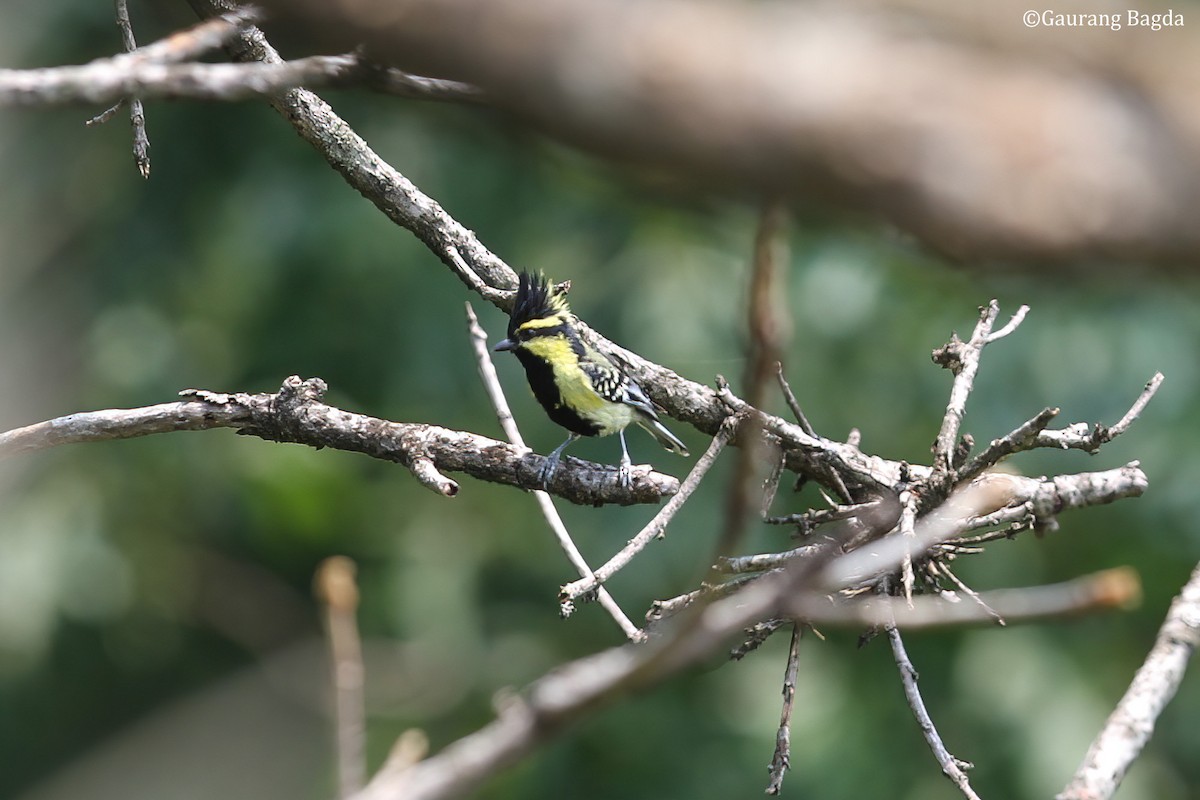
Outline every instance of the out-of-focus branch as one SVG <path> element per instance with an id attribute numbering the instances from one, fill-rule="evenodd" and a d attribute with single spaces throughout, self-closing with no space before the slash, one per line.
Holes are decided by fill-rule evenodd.
<path id="1" fill-rule="evenodd" d="M 659 683 L 723 647 L 727 638 L 751 623 L 785 614 L 810 611 L 822 617 L 821 605 L 834 607 L 828 598 L 796 590 L 803 570 L 779 571 L 697 609 L 695 616 L 642 645 L 627 645 L 576 660 L 555 669 L 503 704 L 496 720 L 457 741 L 426 760 L 400 771 L 382 770 L 354 800 L 429 800 L 464 796 L 494 774 L 563 734 L 564 730 L 606 706 Z M 894 613 L 899 627 L 943 624 L 943 612 L 965 614 L 956 622 L 981 622 L 989 619 L 973 604 L 952 604 L 932 596 L 914 597 L 915 610 L 900 600 L 880 597 L 866 617 L 873 620 Z M 1126 593 L 1106 591 L 1078 591 L 1088 578 L 1067 585 L 1010 591 L 1034 593 L 1022 605 L 1036 616 L 1055 615 L 1042 604 L 1052 594 L 1062 598 L 1055 608 L 1058 614 L 1113 606 L 1110 598 L 1130 599 Z M 849 610 L 836 624 L 862 625 L 864 617 L 855 613 L 867 603 L 845 602 L 836 607 Z M 1114 580 L 1100 574 L 1094 581 L 1105 586 L 1136 586 L 1136 579 L 1127 574 Z M 1031 618 L 1017 613 L 1009 618 Z M 948 611 L 966 607 L 966 612 Z"/>
<path id="2" fill-rule="evenodd" d="M 474 102 L 481 96 L 478 90 L 460 83 L 410 75 L 399 70 L 377 68 L 352 55 L 316 56 L 269 64 L 174 63 L 116 58 L 95 61 L 85 65 L 23 70 L 0 69 L 0 105 L 49 105 L 114 102 L 133 94 L 150 99 L 182 99 L 234 101 L 260 98 L 300 86 L 321 87 L 355 86 L 371 88 L 403 97 Z"/>
<path id="3" fill-rule="evenodd" d="M 456 496 L 459 486 L 442 472 L 462 472 L 484 480 L 530 489 L 537 484 L 537 471 L 543 459 L 522 448 L 470 433 L 423 424 L 393 422 L 341 410 L 320 402 L 326 387 L 320 379 L 303 380 L 292 375 L 277 394 L 218 393 L 199 390 L 184 390 L 182 401 L 141 408 L 79 413 L 0 433 L 0 458 L 63 444 L 120 439 L 181 430 L 201 430 L 224 427 L 272 441 L 295 443 L 357 452 L 405 465 L 422 485 L 444 496 Z M 585 505 L 655 503 L 679 490 L 677 479 L 654 472 L 635 472 L 630 489 L 622 489 L 616 480 L 614 468 L 571 459 L 572 468 L 560 470 L 546 490 L 572 502 Z"/>
<path id="4" fill-rule="evenodd" d="M 1124 695 L 1091 746 L 1082 764 L 1057 800 L 1107 800 L 1114 795 L 1128 769 L 1150 739 L 1159 716 L 1178 689 L 1190 660 L 1200 642 L 1200 566 L 1197 567 L 1170 608 L 1152 649 Z"/>
<path id="5" fill-rule="evenodd" d="M 328 638 L 334 695 L 335 749 L 341 799 L 348 798 L 363 787 L 366 779 L 366 718 L 364 692 L 365 673 L 362 655 L 362 647 L 356 618 L 359 602 L 355 563 L 345 556 L 332 556 L 320 563 L 314 579 L 315 593 L 324 606 L 326 634 Z"/>
<path id="6" fill-rule="evenodd" d="M 341 50 L 365 42 L 372 57 L 414 71 L 482 86 L 493 103 L 513 109 L 552 133 L 603 152 L 732 185 L 774 192 L 824 207 L 832 203 L 880 214 L 944 252 L 964 258 L 1061 259 L 1086 263 L 1097 256 L 1181 262 L 1200 253 L 1200 114 L 1188 76 L 1200 72 L 1200 48 L 1194 26 L 1152 30 L 1127 25 L 1119 32 L 1060 27 L 1027 28 L 1022 16 L 1030 9 L 1012 0 L 966 14 L 957 3 L 727 4 L 688 0 L 562 0 L 550 4 L 516 0 L 407 0 L 401 9 L 389 0 L 263 0 L 282 19 L 303 24 L 308 34 Z M 1094 7 L 1066 3 L 1054 11 L 1096 12 Z"/>

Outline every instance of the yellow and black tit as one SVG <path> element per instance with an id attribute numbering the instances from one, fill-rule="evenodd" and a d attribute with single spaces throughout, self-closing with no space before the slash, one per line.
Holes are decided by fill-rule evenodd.
<path id="1" fill-rule="evenodd" d="M 520 273 L 518 288 L 507 331 L 508 338 L 495 345 L 495 351 L 512 351 L 524 367 L 533 393 L 552 420 L 570 432 L 568 439 L 548 456 L 538 476 L 544 486 L 552 479 L 564 448 L 582 436 L 620 435 L 622 455 L 617 478 L 623 486 L 630 483 L 630 461 L 624 435 L 625 428 L 632 422 L 647 430 L 664 448 L 684 456 L 689 455 L 685 445 L 660 423 L 653 404 L 638 384 L 629 377 L 620 365 L 583 341 L 564 295 L 543 276 Z"/>

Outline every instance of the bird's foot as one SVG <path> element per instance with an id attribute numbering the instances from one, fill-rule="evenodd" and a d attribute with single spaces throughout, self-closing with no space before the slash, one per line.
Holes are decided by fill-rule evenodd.
<path id="1" fill-rule="evenodd" d="M 631 461 L 627 458 L 623 458 L 619 464 L 617 470 L 617 481 L 619 486 L 623 489 L 627 490 L 631 488 L 632 484 L 632 468 Z"/>
<path id="2" fill-rule="evenodd" d="M 557 471 L 559 464 L 559 456 L 554 454 L 546 457 L 541 467 L 538 472 L 537 479 L 540 489 L 546 490 L 550 483 Z"/>

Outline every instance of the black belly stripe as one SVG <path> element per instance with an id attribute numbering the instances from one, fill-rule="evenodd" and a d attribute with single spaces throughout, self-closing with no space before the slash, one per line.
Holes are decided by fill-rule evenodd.
<path id="1" fill-rule="evenodd" d="M 561 403 L 561 397 L 554 380 L 553 367 L 544 360 L 519 348 L 514 351 L 526 371 L 528 381 L 535 397 L 553 422 L 579 435 L 594 436 L 599 433 L 599 426 L 581 417 L 572 410 Z"/>

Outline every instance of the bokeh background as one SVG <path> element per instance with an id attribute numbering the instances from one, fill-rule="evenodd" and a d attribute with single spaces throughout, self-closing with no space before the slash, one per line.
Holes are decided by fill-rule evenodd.
<path id="1" fill-rule="evenodd" d="M 573 576 L 527 494 L 465 478 L 457 499 L 436 498 L 393 464 L 213 431 L 66 447 L 0 462 L 0 796 L 23 798 L 330 798 L 334 786 L 328 680 L 311 577 L 322 558 L 345 553 L 359 564 L 373 768 L 403 729 L 422 727 L 436 749 L 490 720 L 494 692 L 524 685 L 558 663 L 620 642 L 620 632 L 596 606 L 559 620 L 556 589 Z M 288 374 L 326 379 L 332 404 L 371 415 L 501 435 L 474 369 L 462 305 L 472 299 L 493 339 L 502 335 L 503 315 L 472 297 L 425 248 L 354 193 L 264 104 L 151 103 L 147 108 L 153 175 L 143 182 L 132 165 L 126 114 L 97 129 L 82 124 L 101 109 L 7 110 L 0 114 L 0 429 L 83 410 L 166 403 L 182 388 L 273 392 Z M 785 304 L 793 319 L 786 368 L 812 422 L 829 437 L 860 428 L 865 449 L 893 459 L 927 460 L 951 380 L 928 356 L 954 330 L 969 333 L 979 304 L 997 296 L 1006 314 L 1027 302 L 1033 309 L 1018 333 L 987 350 L 964 428 L 986 442 L 1050 404 L 1063 408 L 1062 421 L 1115 422 L 1156 369 L 1168 379 L 1141 421 L 1099 455 L 1035 452 L 1013 462 L 1028 475 L 1105 469 L 1139 458 L 1151 481 L 1145 497 L 1063 516 L 1058 534 L 1000 542 L 960 566 L 977 590 L 1064 580 L 1092 570 L 1128 563 L 1144 577 L 1145 599 L 1139 610 L 1059 623 L 908 636 L 926 700 L 952 752 L 977 764 L 971 779 L 983 797 L 1046 798 L 1061 788 L 1145 655 L 1170 600 L 1200 555 L 1194 505 L 1200 471 L 1196 285 L 1129 266 L 1065 274 L 946 264 L 869 219 L 799 219 L 792 232 Z M 495 113 L 346 91 L 325 94 L 376 150 L 510 263 L 572 281 L 575 310 L 615 340 L 700 382 L 742 372 L 744 287 L 757 210 L 752 199 L 697 194 L 552 144 Z M 729 798 L 761 794 L 777 727 L 786 635 L 738 663 L 711 662 L 601 715 L 488 785 L 480 798 Z M 886 645 L 857 646 L 856 631 L 803 641 L 786 797 L 955 798 L 912 721 Z M 0 30 L 2 65 L 28 67 L 84 62 L 120 48 L 107 2 L 9 0 Z M 722 494 L 721 467 L 668 532 L 609 586 L 630 615 L 696 585 L 714 541 Z M 1191 674 L 1118 797 L 1161 800 L 1200 796 L 1200 680 Z M 604 560 L 649 518 L 654 509 L 562 508 L 568 526 L 593 564 Z M 544 453 L 562 438 L 529 397 L 515 359 L 498 363 L 527 440 Z M 184 3 L 130 4 L 141 42 L 192 22 Z M 682 476 L 689 466 L 634 432 L 633 458 Z M 786 547 L 783 530 L 755 530 L 747 551 Z M 613 463 L 617 442 L 581 442 L 576 454 Z M 798 499 L 781 494 L 777 510 L 802 510 Z M 697 453 L 704 437 L 675 425 Z"/>

